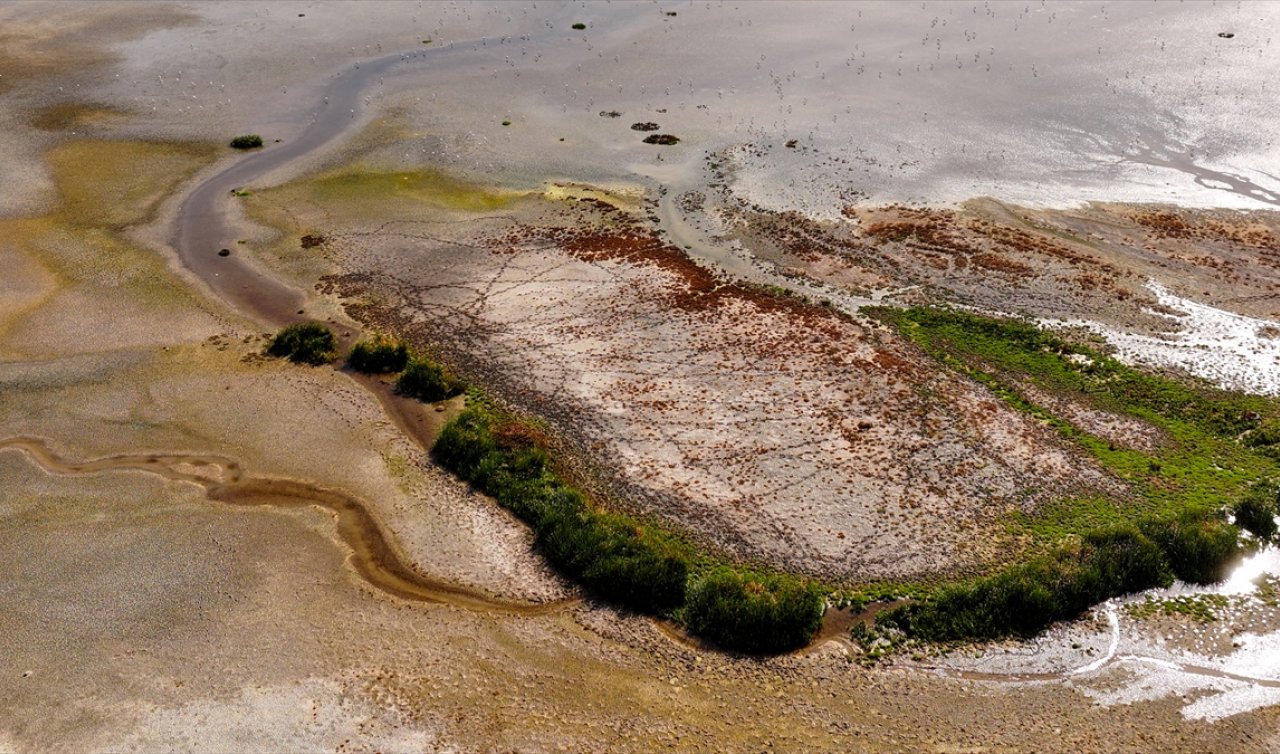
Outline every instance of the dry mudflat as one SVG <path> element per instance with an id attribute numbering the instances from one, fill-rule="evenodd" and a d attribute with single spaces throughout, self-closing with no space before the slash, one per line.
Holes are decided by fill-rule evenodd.
<path id="1" fill-rule="evenodd" d="M 532 9 L 460 5 L 414 8 L 370 3 L 361 30 L 344 23 L 345 5 L 30 4 L 4 6 L 0 121 L 24 147 L 0 156 L 1 173 L 16 187 L 0 201 L 0 587 L 0 751 L 854 751 L 1015 752 L 1280 751 L 1274 707 L 1199 718 L 1185 708 L 1207 690 L 1126 694 L 1145 679 L 1114 667 L 1099 675 L 1018 680 L 1025 666 L 1085 664 L 1108 640 L 1103 620 L 1069 628 L 1079 651 L 1018 644 L 989 666 L 952 657 L 941 674 L 932 659 L 864 669 L 838 639 L 779 659 L 740 658 L 675 642 L 653 622 L 586 602 L 544 565 L 519 522 L 436 467 L 413 435 L 427 435 L 457 405 L 422 414 L 425 427 L 409 434 L 346 372 L 263 360 L 264 328 L 186 273 L 167 245 L 178 199 L 189 184 L 231 162 L 221 137 L 247 122 L 291 138 L 307 125 L 295 112 L 322 73 L 378 53 L 393 32 L 477 40 L 491 27 L 531 36 L 542 24 Z M 1046 431 L 852 311 L 808 305 L 778 289 L 726 281 L 694 262 L 700 241 L 654 221 L 659 199 L 645 181 L 516 180 L 488 185 L 438 169 L 482 158 L 484 140 L 443 131 L 463 116 L 448 107 L 428 134 L 432 111 L 369 106 L 353 117 L 351 139 L 236 199 L 231 214 L 243 236 L 233 251 L 308 294 L 307 306 L 345 333 L 376 326 L 406 334 L 514 406 L 547 419 L 588 483 L 724 552 L 847 581 L 946 573 L 1006 558 L 1020 544 L 1004 535 L 1003 517 L 1065 494 L 1123 490 Z M 686 201 L 688 225 L 752 251 L 775 286 L 825 285 L 835 299 L 931 296 L 1067 320 L 1087 313 L 1109 325 L 1154 328 L 1144 276 L 1154 274 L 1244 314 L 1268 318 L 1273 219 L 1112 205 L 1059 213 L 980 202 L 949 212 L 869 205 L 812 225 L 706 190 L 707 202 Z M 1109 416 L 1088 417 L 1132 442 L 1160 442 Z M 1164 615 L 1160 630 L 1192 642 L 1199 626 Z M 284 27 L 306 44 L 268 46 Z M 547 11 L 556 24 L 578 16 L 568 6 Z M 1014 671 L 965 679 L 956 669 Z M 412 109 L 414 89 L 386 96 Z"/>
<path id="2" fill-rule="evenodd" d="M 248 205 L 293 226 L 278 254 L 280 269 L 302 271 L 306 258 L 327 260 L 333 271 L 308 282 L 347 301 L 347 312 L 371 327 L 390 330 L 427 346 L 516 406 L 551 421 L 557 435 L 568 438 L 621 500 L 735 556 L 855 582 L 926 575 L 987 562 L 1002 548 L 1001 517 L 1053 498 L 1113 488 L 1115 483 L 1064 448 L 1046 431 L 968 382 L 935 370 L 927 358 L 872 321 L 803 303 L 772 290 L 730 283 L 693 264 L 623 200 L 492 194 L 487 209 L 482 188 L 450 184 L 431 174 L 356 168 L 248 197 Z M 327 238 L 321 249 L 305 250 L 294 240 L 305 234 Z"/>

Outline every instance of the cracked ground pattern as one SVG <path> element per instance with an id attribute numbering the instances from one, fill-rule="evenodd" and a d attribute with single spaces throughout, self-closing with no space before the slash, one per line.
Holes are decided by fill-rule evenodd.
<path id="1" fill-rule="evenodd" d="M 327 277 L 321 288 L 342 297 L 354 317 L 429 346 L 472 379 L 491 387 L 507 402 L 547 419 L 556 431 L 599 468 L 617 498 L 733 555 L 786 568 L 856 580 L 897 577 L 943 571 L 987 561 L 1011 544 L 997 535 L 1002 514 L 1058 497 L 1111 486 L 1101 471 L 1062 448 L 1052 436 L 965 379 L 939 372 L 927 359 L 882 327 L 765 291 L 719 281 L 632 218 L 594 200 L 558 206 L 528 199 L 505 214 L 462 223 L 405 219 L 330 226 L 326 252 L 342 273 Z"/>

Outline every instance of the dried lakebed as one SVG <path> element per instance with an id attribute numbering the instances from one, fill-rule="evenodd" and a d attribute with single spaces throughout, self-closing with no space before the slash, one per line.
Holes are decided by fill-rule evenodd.
<path id="1" fill-rule="evenodd" d="M 574 604 L 574 600 L 532 604 L 497 599 L 483 593 L 431 578 L 408 566 L 361 500 L 338 490 L 322 488 L 295 480 L 249 475 L 236 460 L 216 455 L 162 454 L 117 455 L 77 462 L 59 456 L 44 439 L 32 438 L 0 438 L 0 451 L 13 450 L 21 452 L 49 474 L 78 476 L 129 471 L 151 474 L 201 487 L 209 500 L 233 506 L 267 506 L 285 509 L 316 505 L 334 514 L 336 534 L 350 552 L 349 564 L 369 584 L 393 596 L 407 600 L 451 605 L 469 609 L 523 615 L 543 615 Z"/>
<path id="2" fill-rule="evenodd" d="M 140 750 L 190 748 L 294 750 L 320 748 L 342 749 L 520 751 L 583 750 L 650 751 L 663 749 L 733 751 L 936 750 L 1147 751 L 1162 745 L 1180 750 L 1253 751 L 1274 746 L 1276 711 L 1263 709 L 1206 724 L 1199 708 L 1185 709 L 1175 696 L 1210 698 L 1204 689 L 1169 683 L 1174 695 L 1144 694 L 1145 681 L 1134 670 L 1156 668 L 1149 663 L 1106 662 L 1089 671 L 1041 682 L 1016 682 L 1020 673 L 1086 667 L 1107 656 L 1113 634 L 1098 618 L 1058 629 L 1044 639 L 1058 643 L 1054 662 L 1036 654 L 1040 646 L 1012 648 L 1028 662 L 969 666 L 956 655 L 941 663 L 959 670 L 1006 672 L 993 683 L 938 677 L 929 672 L 869 671 L 848 664 L 840 645 L 825 641 L 802 654 L 751 662 L 663 639 L 652 623 L 583 602 L 538 616 L 518 616 L 486 609 L 454 609 L 399 598 L 353 571 L 352 546 L 343 546 L 334 527 L 335 513 L 321 502 L 302 504 L 303 497 L 277 501 L 280 505 L 235 506 L 211 501 L 203 485 L 130 470 L 88 472 L 90 476 L 47 473 L 48 467 L 28 462 L 29 453 L 0 453 L 7 483 L 0 504 L 7 523 L 0 544 L 14 575 L 13 592 L 25 609 L 5 615 L 6 651 L 17 673 L 0 677 L 0 695 L 13 701 L 0 718 L 0 749 L 30 750 L 119 748 Z M 256 360 L 262 328 L 227 314 L 211 299 L 202 303 L 224 318 L 195 336 L 166 331 L 162 344 L 179 347 L 180 354 L 109 351 L 111 358 L 160 359 L 166 372 L 107 370 L 79 385 L 65 375 L 90 359 L 87 355 L 74 361 L 44 355 L 38 338 L 3 343 L 24 363 L 6 363 L 6 373 L 25 376 L 0 398 L 6 421 L 2 436 L 51 438 L 69 468 L 76 458 L 146 457 L 133 449 L 169 449 L 173 457 L 199 461 L 206 447 L 237 459 L 266 478 L 323 480 L 305 487 L 358 492 L 389 538 L 399 533 L 407 554 L 431 552 L 412 567 L 516 600 L 562 599 L 564 589 L 507 591 L 501 583 L 540 570 L 523 528 L 437 470 L 409 437 L 425 445 L 431 433 L 419 428 L 435 414 L 401 415 L 374 401 L 345 374 L 323 369 L 309 370 Z M 340 62 L 337 52 L 368 42 L 361 55 L 374 57 L 373 42 L 415 46 L 420 39 L 476 38 L 511 28 L 511 17 L 522 14 L 511 6 L 420 7 L 410 12 L 367 3 L 361 9 L 372 23 L 358 30 L 342 23 L 340 6 L 310 6 L 302 13 L 214 8 L 190 11 L 184 28 L 121 51 L 130 60 L 111 98 L 138 108 L 136 123 L 157 121 L 142 114 L 155 103 L 168 119 L 168 136 L 212 139 L 249 129 L 285 139 L 262 154 L 296 143 L 298 133 L 243 119 L 245 113 L 270 113 L 295 126 L 308 116 L 279 115 L 299 102 L 295 92 L 315 92 L 314 105 L 325 92 L 297 84 Z M 221 259 L 227 273 L 242 255 L 251 268 L 244 279 L 279 274 L 280 292 L 299 292 L 276 302 L 281 321 L 298 316 L 295 304 L 313 317 L 344 323 L 334 299 L 305 295 L 316 281 L 289 273 L 359 254 L 358 240 L 376 238 L 378 230 L 316 214 L 314 205 L 297 204 L 299 228 L 326 235 L 332 241 L 298 254 L 290 223 L 266 223 L 283 229 L 297 264 L 275 267 L 274 250 L 259 248 L 265 234 L 234 227 L 228 215 L 222 227 L 229 234 L 209 244 L 210 263 Z M 464 89 L 451 80 L 431 81 L 432 104 L 418 109 L 424 118 L 444 117 L 425 138 L 388 147 L 382 154 L 414 155 L 389 169 L 415 171 L 419 146 L 437 144 L 435 132 L 457 134 L 459 121 L 470 135 L 477 117 L 448 119 L 449 99 L 492 103 L 484 82 L 490 72 L 472 64 L 502 48 L 492 43 L 478 55 L 461 56 L 479 72 Z M 507 167 L 514 152 L 535 150 L 540 135 L 555 149 L 555 136 L 570 136 L 568 146 L 585 164 L 598 159 L 593 147 L 574 144 L 588 129 L 575 129 L 568 118 L 535 120 L 513 111 L 511 128 L 492 127 L 503 136 L 474 155 Z M 1176 624 L 1177 616 L 1130 622 L 1124 612 L 1115 656 L 1162 657 L 1160 653 L 1130 646 L 1139 635 L 1172 635 L 1186 641 L 1208 639 L 1230 646 L 1233 631 L 1266 632 L 1247 623 L 1220 621 L 1211 629 Z M 1020 291 L 1000 278 L 1017 272 L 1016 266 L 980 251 L 954 255 L 954 264 L 931 249 L 918 254 L 939 271 L 932 280 L 967 282 L 960 262 L 991 266 L 993 286 L 977 291 L 996 303 L 1012 289 L 1017 300 L 1035 303 L 1054 289 L 1052 281 Z M 443 232 L 420 210 L 394 213 L 384 234 L 401 233 L 407 244 L 426 234 L 461 242 L 453 248 L 494 255 L 515 275 L 537 274 L 542 268 L 518 270 L 537 255 L 531 248 L 507 255 L 467 234 Z M 530 49 L 530 56 L 555 61 L 560 51 L 595 45 L 609 57 L 609 47 L 632 44 L 617 16 L 598 5 L 590 18 L 580 18 L 581 8 L 568 8 L 572 19 L 550 18 L 559 29 L 577 20 L 591 22 L 581 40 L 559 37 Z M 802 277 L 786 278 L 789 287 L 816 298 L 828 295 L 847 312 L 858 299 L 933 294 L 910 280 L 858 286 L 859 275 L 853 270 L 851 288 L 829 285 L 821 292 Z M 694 199 L 682 194 L 702 188 L 696 180 L 653 206 L 677 246 L 694 245 L 693 259 L 716 259 L 725 252 L 719 228 L 708 234 L 676 232 L 673 222 Z M 620 130 L 633 120 L 652 117 L 682 136 L 682 145 L 664 148 L 664 158 L 675 159 L 704 143 L 706 134 L 677 116 L 681 85 L 670 98 L 672 112 L 659 119 L 641 110 L 638 102 L 600 102 L 588 113 L 593 124 L 601 107 L 628 111 Z M 110 303 L 74 321 L 103 320 L 90 349 L 119 341 L 111 335 L 144 317 L 121 306 L 126 297 L 117 290 Z M 579 274 L 637 274 L 623 259 L 574 260 L 572 274 L 559 276 L 553 267 L 542 278 L 557 285 Z M 710 14 L 724 28 L 726 10 L 689 6 L 658 20 L 677 31 L 663 37 L 688 36 L 688 23 L 704 23 Z M 411 14 L 478 18 L 463 34 L 441 28 L 426 35 L 399 17 Z M 777 274 L 754 264 L 759 246 L 728 250 L 729 262 L 743 261 L 752 282 L 781 283 Z M 508 325 L 498 305 L 476 314 L 477 306 L 460 306 L 451 313 L 481 325 L 476 334 Z M 516 201 L 488 210 L 486 242 L 527 208 Z M 266 201 L 273 198 L 259 187 L 286 179 L 294 168 L 324 153 L 326 147 L 257 180 L 248 189 Z M 225 58 L 216 70 L 202 62 L 202 39 L 235 23 L 237 32 L 220 36 L 216 51 Z M 1216 302 L 1198 293 L 1205 287 L 1154 275 L 1138 277 L 1159 279 L 1187 299 Z M 508 76 L 524 74 L 524 90 L 536 91 L 540 72 L 521 56 Z M 521 290 L 505 290 L 500 279 L 487 290 L 486 300 L 514 305 Z M 1078 411 L 1067 416 L 1082 416 L 1120 436 L 1130 429 L 1094 412 Z M 213 477 L 224 473 L 224 466 L 177 463 L 177 471 Z M 798 394 L 783 387 L 770 409 L 772 418 L 787 410 Z M 205 97 L 205 71 L 210 89 L 226 81 L 228 108 Z M 467 553 L 501 537 L 508 547 L 473 560 Z M 665 397 L 639 393 L 645 412 L 662 411 Z M 756 28 L 739 32 L 763 43 L 788 34 L 758 35 L 764 17 L 756 17 Z M 113 38 L 93 25 L 82 28 L 72 40 Z M 666 353 L 650 375 L 662 377 L 659 367 L 680 367 L 679 353 Z M 678 332 L 702 327 L 696 311 L 674 325 Z M 1042 313 L 1064 319 L 1081 314 L 1068 304 Z M 580 338 L 588 322 L 555 322 Z M 561 171 L 524 173 L 574 175 L 587 182 L 595 179 L 571 167 Z M 59 81 L 69 91 L 90 91 L 89 81 Z M 769 53 L 768 67 L 779 70 L 774 48 L 757 50 L 754 43 L 750 54 Z M 849 626 L 830 622 L 822 637 L 843 635 Z M 406 135 L 424 128 L 420 121 L 391 126 Z M 276 47 L 260 43 L 288 35 L 298 44 Z M 126 92 L 131 73 L 153 82 Z M 200 102 L 176 93 L 198 82 Z M 271 50 L 272 60 L 244 52 L 256 46 Z M 584 75 L 603 81 L 611 77 L 592 65 Z M 747 425 L 756 435 L 770 432 L 770 422 Z M 138 132 L 110 129 L 111 138 L 135 138 Z M 79 311 L 89 310 L 85 295 L 68 303 Z M 163 274 L 155 277 L 173 289 L 187 288 Z M 250 85 L 239 84 L 246 69 L 259 72 Z M 542 19 L 533 17 L 523 30 L 542 31 Z M 19 289 L 18 310 L 36 296 Z M 27 319 L 41 322 L 49 333 L 49 311 Z M 95 154 L 115 148 L 104 143 L 85 146 Z M 829 259 L 818 262 L 840 272 L 843 260 Z M 78 344 L 68 339 L 59 354 L 74 354 Z M 450 141 L 441 152 L 458 146 L 466 159 L 466 142 Z M 688 426 L 678 424 L 670 439 L 680 441 Z M 513 58 L 521 41 L 514 36 L 506 42 Z M 290 95 L 278 98 L 275 84 L 288 84 Z M 780 149 L 808 154 L 809 143 Z M 14 258 L 14 250 L 0 244 L 0 258 Z M 401 35 L 385 32 L 391 14 Z M 242 204 L 256 220 L 254 196 Z M 243 98 L 250 87 L 271 97 Z M 1245 683 L 1196 675 L 1220 685 Z M 1017 709 L 1019 725 L 1009 726 L 1009 709 Z M 922 440 L 936 435 L 936 427 L 923 426 Z M 407 104 L 426 87 L 400 98 L 397 104 Z M 347 110 L 347 121 L 367 122 L 361 115 Z M 385 386 L 370 385 L 374 394 L 386 399 Z M 1181 665 L 1204 666 L 1204 662 L 1183 657 Z M 1266 649 L 1249 637 L 1242 638 L 1251 649 Z M 1095 653 L 1065 649 L 1076 642 Z M 337 327 L 355 338 L 360 327 Z M 663 54 L 652 56 L 661 77 Z M 223 288 L 244 292 L 243 280 Z M 221 247 L 233 250 L 227 257 L 213 257 Z M 456 344 L 461 352 L 484 341 Z M 861 6 L 856 13 L 876 14 L 872 6 Z M 654 286 L 660 298 L 674 288 Z M 1241 312 L 1274 318 L 1268 310 Z M 1145 437 L 1153 447 L 1168 438 Z M 712 117 L 721 118 L 717 103 L 712 99 Z M 249 26 L 240 22 L 251 12 L 256 18 Z M 170 67 L 183 70 L 176 85 Z M 821 406 L 821 394 L 803 396 Z M 466 561 L 472 567 L 451 567 L 454 560 Z M 441 323 L 439 334 L 458 333 Z M 234 246 L 238 231 L 249 241 Z M 784 342 L 794 334 L 784 330 L 777 338 Z M 202 346 L 197 344 L 216 332 L 217 338 Z M 454 168 L 447 153 L 439 163 Z M 905 256 L 892 248 L 889 260 Z M 324 272 L 351 273 L 358 267 Z M 437 151 L 424 158 L 434 165 Z M 707 456 L 712 463 L 729 455 Z M 150 317 L 168 325 L 169 317 Z M 803 461 L 806 448 L 794 452 Z"/>

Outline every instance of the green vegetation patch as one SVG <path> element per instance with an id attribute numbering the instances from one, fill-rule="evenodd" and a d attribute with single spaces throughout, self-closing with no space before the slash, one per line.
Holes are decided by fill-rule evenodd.
<path id="1" fill-rule="evenodd" d="M 485 212 L 505 208 L 511 201 L 511 195 L 488 189 L 433 170 L 399 171 L 384 171 L 355 169 L 327 175 L 316 179 L 310 184 L 316 200 L 345 203 L 375 203 L 385 214 L 385 203 L 397 199 L 428 203 L 442 208 L 472 212 Z"/>
<path id="2" fill-rule="evenodd" d="M 818 627 L 825 605 L 825 593 L 810 581 L 779 574 L 766 574 L 720 564 L 699 578 L 696 571 L 706 558 L 674 534 L 629 515 L 599 510 L 582 491 L 564 482 L 554 468 L 541 430 L 511 417 L 481 401 L 474 401 L 442 430 L 432 452 L 440 463 L 490 496 L 531 526 L 539 547 L 551 563 L 598 598 L 649 614 L 683 617 L 689 630 L 726 648 L 749 652 L 777 652 L 805 645 Z"/>
<path id="3" fill-rule="evenodd" d="M 267 353 L 272 356 L 288 358 L 291 362 L 313 365 L 320 365 L 332 362 L 337 356 L 335 335 L 325 326 L 318 323 L 299 323 L 287 326 L 277 333 L 267 348 Z"/>
<path id="4" fill-rule="evenodd" d="M 401 394 L 429 403 L 445 400 L 460 394 L 464 388 L 463 384 L 453 376 L 441 365 L 423 356 L 416 355 L 407 359 L 403 372 L 397 380 L 395 388 Z"/>
<path id="5" fill-rule="evenodd" d="M 256 134 L 247 134 L 234 137 L 230 142 L 229 146 L 236 149 L 246 150 L 250 149 L 261 148 L 264 143 L 262 137 Z"/>
<path id="6" fill-rule="evenodd" d="M 1198 380 L 1143 372 L 1085 345 L 1072 342 L 1028 322 L 935 308 L 872 308 L 863 311 L 890 324 L 945 365 L 985 385 L 1006 403 L 1052 428 L 1129 486 L 1132 493 L 1121 498 L 1093 497 L 1060 500 L 1031 515 L 1017 514 L 1009 519 L 1012 533 L 1031 537 L 1030 560 L 983 578 L 941 587 L 922 600 L 884 614 L 880 620 L 914 637 L 944 641 L 1030 635 L 1058 619 L 1070 618 L 1108 598 L 1166 583 L 1170 577 L 1201 584 L 1220 580 L 1241 555 L 1240 527 L 1250 530 L 1261 544 L 1275 538 L 1276 486 L 1280 409 L 1276 399 L 1223 390 Z M 1156 447 L 1140 451 L 1097 436 L 1028 398 L 1023 385 L 1091 409 L 1137 420 L 1158 429 L 1165 440 Z M 1225 519 L 1230 510 L 1240 528 Z"/>
<path id="7" fill-rule="evenodd" d="M 370 339 L 358 342 L 353 346 L 346 359 L 347 365 L 355 371 L 368 374 L 383 374 L 399 372 L 405 369 L 409 361 L 409 350 L 406 344 L 389 336 L 379 334 Z"/>
<path id="8" fill-rule="evenodd" d="M 916 308 L 904 310 L 872 309 L 868 312 L 897 326 L 901 332 L 943 363 L 979 381 L 1011 405 L 1039 419 L 1077 445 L 1137 493 L 1132 499 L 1068 501 L 1050 507 L 1044 515 L 1018 519 L 1015 524 L 1045 541 L 1085 533 L 1101 524 L 1157 518 L 1174 519 L 1186 512 L 1205 513 L 1229 508 L 1260 480 L 1280 475 L 1280 465 L 1269 454 L 1269 445 L 1253 445 L 1258 431 L 1280 418 L 1280 404 L 1275 399 L 1222 390 L 1198 381 L 1142 372 L 1086 346 L 1071 343 L 1028 322 L 998 319 L 945 309 Z M 1135 419 L 1159 429 L 1168 440 L 1162 447 L 1146 451 L 1124 447 L 1091 434 L 1027 399 L 1018 388 L 1023 383 L 1094 409 Z"/>
<path id="9" fill-rule="evenodd" d="M 1134 527 L 1098 531 L 1078 540 L 1065 542 L 1051 552 L 982 579 L 943 587 L 929 599 L 898 607 L 879 616 L 877 623 L 895 627 L 910 636 L 939 642 L 1001 638 L 1009 636 L 1031 637 L 1054 621 L 1076 617 L 1091 606 L 1114 596 L 1171 584 L 1173 579 L 1160 548 Z"/>
<path id="10" fill-rule="evenodd" d="M 1266 542 L 1274 541 L 1277 533 L 1276 517 L 1280 512 L 1280 489 L 1273 480 L 1263 480 L 1254 484 L 1235 505 L 1233 510 L 1236 525 L 1254 535 L 1259 541 Z"/>
<path id="11" fill-rule="evenodd" d="M 758 653 L 775 653 L 806 646 L 821 623 L 825 597 L 814 583 L 784 574 L 767 574 L 721 566 L 711 571 L 693 585 L 683 615 L 690 631 L 720 644 Z"/>
<path id="12" fill-rule="evenodd" d="M 1263 604 L 1271 608 L 1280 607 L 1280 579 L 1271 575 L 1265 574 L 1254 581 L 1257 586 L 1256 598 Z"/>
<path id="13" fill-rule="evenodd" d="M 1219 612 L 1229 608 L 1231 600 L 1228 596 L 1213 594 L 1187 595 L 1158 599 L 1148 595 L 1142 603 L 1133 603 L 1125 606 L 1125 612 L 1135 619 L 1146 619 L 1158 616 L 1187 617 L 1200 622 L 1212 622 L 1217 620 Z"/>
<path id="14" fill-rule="evenodd" d="M 444 427 L 432 452 L 440 463 L 488 494 L 529 524 L 544 554 L 556 566 L 600 598 L 644 612 L 664 614 L 683 604 L 691 556 L 689 549 L 673 537 L 628 516 L 593 509 L 583 492 L 564 483 L 554 471 L 539 431 L 479 404 L 472 404 Z"/>
<path id="15" fill-rule="evenodd" d="M 1198 584 L 1211 584 L 1222 580 L 1239 559 L 1241 552 L 1239 529 L 1219 518 L 1188 512 L 1176 518 L 1145 521 L 1142 525 L 1143 532 L 1158 545 L 1165 555 L 1172 573 L 1181 581 Z"/>

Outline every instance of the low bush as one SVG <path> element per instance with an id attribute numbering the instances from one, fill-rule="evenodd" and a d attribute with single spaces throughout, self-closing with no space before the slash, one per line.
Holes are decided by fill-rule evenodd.
<path id="1" fill-rule="evenodd" d="M 424 402 L 432 403 L 448 399 L 461 393 L 463 389 L 462 383 L 447 372 L 443 366 L 423 357 L 416 356 L 408 359 L 403 372 L 396 382 L 396 389 L 400 394 L 415 398 Z"/>
<path id="2" fill-rule="evenodd" d="M 1244 443 L 1250 447 L 1271 449 L 1275 446 L 1280 445 L 1280 422 L 1273 420 L 1267 420 L 1244 436 Z"/>
<path id="3" fill-rule="evenodd" d="M 480 406 L 468 407 L 443 427 L 432 449 L 432 453 L 440 463 L 463 479 L 480 487 L 477 481 L 481 462 L 498 449 L 494 434 L 497 419 L 492 413 Z"/>
<path id="4" fill-rule="evenodd" d="M 230 147 L 244 150 L 258 148 L 262 147 L 264 143 L 262 137 L 256 134 L 248 134 L 234 137 L 230 142 Z"/>
<path id="5" fill-rule="evenodd" d="M 292 362 L 314 365 L 321 365 L 329 362 L 337 357 L 336 343 L 333 333 L 326 327 L 318 323 L 300 323 L 286 326 L 274 337 L 267 350 L 268 355 L 287 358 Z"/>
<path id="6" fill-rule="evenodd" d="M 944 587 L 934 597 L 887 611 L 876 621 L 899 628 L 910 636 L 935 641 L 948 641 L 1032 636 L 1056 621 L 1077 617 L 1091 606 L 1114 596 L 1170 584 L 1172 578 L 1161 549 L 1140 531 L 1128 526 L 1092 533 L 1053 552 L 973 582 Z"/>
<path id="7" fill-rule="evenodd" d="M 533 528 L 537 544 L 551 564 L 600 599 L 651 614 L 675 614 L 682 605 L 688 630 L 733 650 L 775 653 L 806 645 L 820 624 L 825 606 L 824 593 L 812 582 L 780 574 L 763 574 L 721 566 L 700 580 L 691 594 L 687 594 L 693 557 L 689 548 L 671 534 L 626 515 L 594 509 L 583 493 L 560 480 L 546 447 L 546 442 L 539 429 L 510 419 L 483 404 L 475 402 L 444 426 L 433 448 L 433 456 L 447 468 L 491 496 Z"/>
<path id="8" fill-rule="evenodd" d="M 371 374 L 381 374 L 398 372 L 406 368 L 409 358 L 409 353 L 406 345 L 396 340 L 383 335 L 378 335 L 371 339 L 355 344 L 348 355 L 345 363 L 355 371 Z"/>
<path id="9" fill-rule="evenodd" d="M 1236 525 L 1250 532 L 1262 542 L 1271 542 L 1277 534 L 1276 514 L 1280 497 L 1275 482 L 1263 481 L 1254 485 L 1236 504 L 1233 510 Z"/>
<path id="10" fill-rule="evenodd" d="M 683 549 L 659 530 L 641 524 L 627 516 L 596 511 L 589 508 L 574 509 L 570 506 L 547 507 L 536 530 L 539 544 L 551 562 L 583 585 L 594 595 L 605 600 L 650 613 L 667 613 L 684 603 L 690 560 Z"/>
<path id="11" fill-rule="evenodd" d="M 1191 514 L 1185 514 L 1175 519 L 1142 523 L 1143 532 L 1161 548 L 1173 574 L 1182 581 L 1199 584 L 1215 583 L 1225 577 L 1229 568 L 1240 555 L 1239 532 L 1238 528 L 1215 516 Z"/>
<path id="12" fill-rule="evenodd" d="M 824 593 L 812 582 L 783 574 L 763 574 L 723 567 L 714 570 L 696 583 L 690 591 L 684 614 L 689 630 L 724 647 L 755 653 L 776 653 L 802 647 L 809 643 L 820 624 L 825 607 Z"/>
<path id="13" fill-rule="evenodd" d="M 444 427 L 432 451 L 441 464 L 486 493 L 530 525 L 547 560 L 599 598 L 649 613 L 666 613 L 683 604 L 690 559 L 685 547 L 665 533 L 627 516 L 594 510 L 580 491 L 563 483 L 552 469 L 550 459 L 536 430 L 506 419 L 482 405 L 471 405 Z"/>

